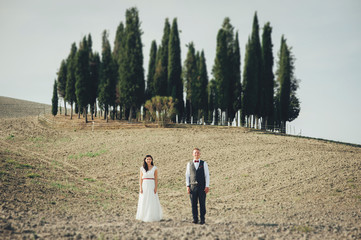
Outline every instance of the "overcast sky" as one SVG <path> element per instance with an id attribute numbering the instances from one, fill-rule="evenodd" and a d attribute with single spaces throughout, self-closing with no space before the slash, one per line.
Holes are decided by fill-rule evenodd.
<path id="1" fill-rule="evenodd" d="M 186 44 L 193 41 L 197 51 L 204 50 L 210 79 L 216 50 L 216 35 L 225 17 L 229 17 L 234 28 L 238 31 L 241 50 L 241 71 L 243 71 L 246 41 L 251 33 L 254 13 L 257 11 L 260 27 L 269 21 L 273 27 L 272 38 L 274 46 L 273 51 L 276 62 L 282 33 L 296 58 L 295 67 L 295 75 L 301 81 L 298 96 L 301 102 L 301 111 L 299 117 L 290 123 L 292 131 L 307 136 L 346 142 L 361 144 L 361 39 L 361 1 L 357 0 L 300 1 L 284 0 L 256 0 L 252 1 L 232 0 L 107 0 L 64 0 L 60 1 L 50 0 L 0 0 L 0 95 L 43 103 L 51 104 L 52 90 L 53 83 L 62 60 L 68 56 L 72 42 L 79 43 L 83 36 L 91 34 L 93 39 L 93 51 L 101 52 L 101 37 L 103 30 L 109 30 L 109 39 L 113 47 L 116 29 L 120 22 L 125 22 L 125 10 L 134 6 L 138 8 L 141 21 L 145 76 L 146 77 L 151 40 L 155 40 L 159 44 L 162 37 L 165 18 L 178 19 L 183 64 L 187 51 Z"/>

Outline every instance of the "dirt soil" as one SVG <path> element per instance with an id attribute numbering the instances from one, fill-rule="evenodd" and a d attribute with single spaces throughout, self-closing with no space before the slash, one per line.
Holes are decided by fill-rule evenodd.
<path id="1" fill-rule="evenodd" d="M 235 127 L 189 126 L 181 125 L 171 128 L 150 128 L 141 124 L 133 127 L 99 128 L 81 128 L 76 125 L 66 128 L 58 124 L 52 124 L 35 116 L 29 117 L 0 119 L 0 239 L 186 239 L 361 239 L 361 147 L 312 139 L 277 135 Z M 201 158 L 208 162 L 210 170 L 211 189 L 207 197 L 206 225 L 193 225 L 189 198 L 185 185 L 185 168 L 188 161 L 192 159 L 192 150 L 195 146 L 201 149 Z M 159 196 L 165 217 L 161 222 L 145 223 L 135 220 L 139 189 L 138 183 L 139 169 L 146 154 L 151 154 L 159 172 Z M 55 122 L 70 121 L 69 117 L 59 116 L 54 119 L 47 117 Z"/>

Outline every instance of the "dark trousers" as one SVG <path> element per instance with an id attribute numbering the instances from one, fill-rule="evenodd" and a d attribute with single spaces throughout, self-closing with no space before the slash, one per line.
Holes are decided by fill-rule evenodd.
<path id="1" fill-rule="evenodd" d="M 206 194 L 204 190 L 205 187 L 200 187 L 196 185 L 197 186 L 191 186 L 190 197 L 192 208 L 193 219 L 197 221 L 198 221 L 198 203 L 199 201 L 200 209 L 200 219 L 204 221 L 205 220 L 206 208 Z"/>

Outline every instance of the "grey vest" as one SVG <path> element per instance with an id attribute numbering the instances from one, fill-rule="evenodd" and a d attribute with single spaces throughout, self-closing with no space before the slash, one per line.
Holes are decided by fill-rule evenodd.
<path id="1" fill-rule="evenodd" d="M 193 188 L 196 186 L 200 187 L 201 188 L 205 188 L 205 180 L 204 165 L 204 161 L 200 160 L 198 169 L 196 171 L 193 161 L 190 161 L 190 187 Z"/>

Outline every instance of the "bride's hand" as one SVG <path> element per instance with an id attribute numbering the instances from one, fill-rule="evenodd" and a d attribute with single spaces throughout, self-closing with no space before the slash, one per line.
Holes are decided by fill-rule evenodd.
<path id="1" fill-rule="evenodd" d="M 141 187 L 140 191 L 141 195 L 143 193 L 143 189 Z"/>
<path id="2" fill-rule="evenodd" d="M 157 193 L 157 189 L 155 187 L 154 191 L 155 195 Z"/>

